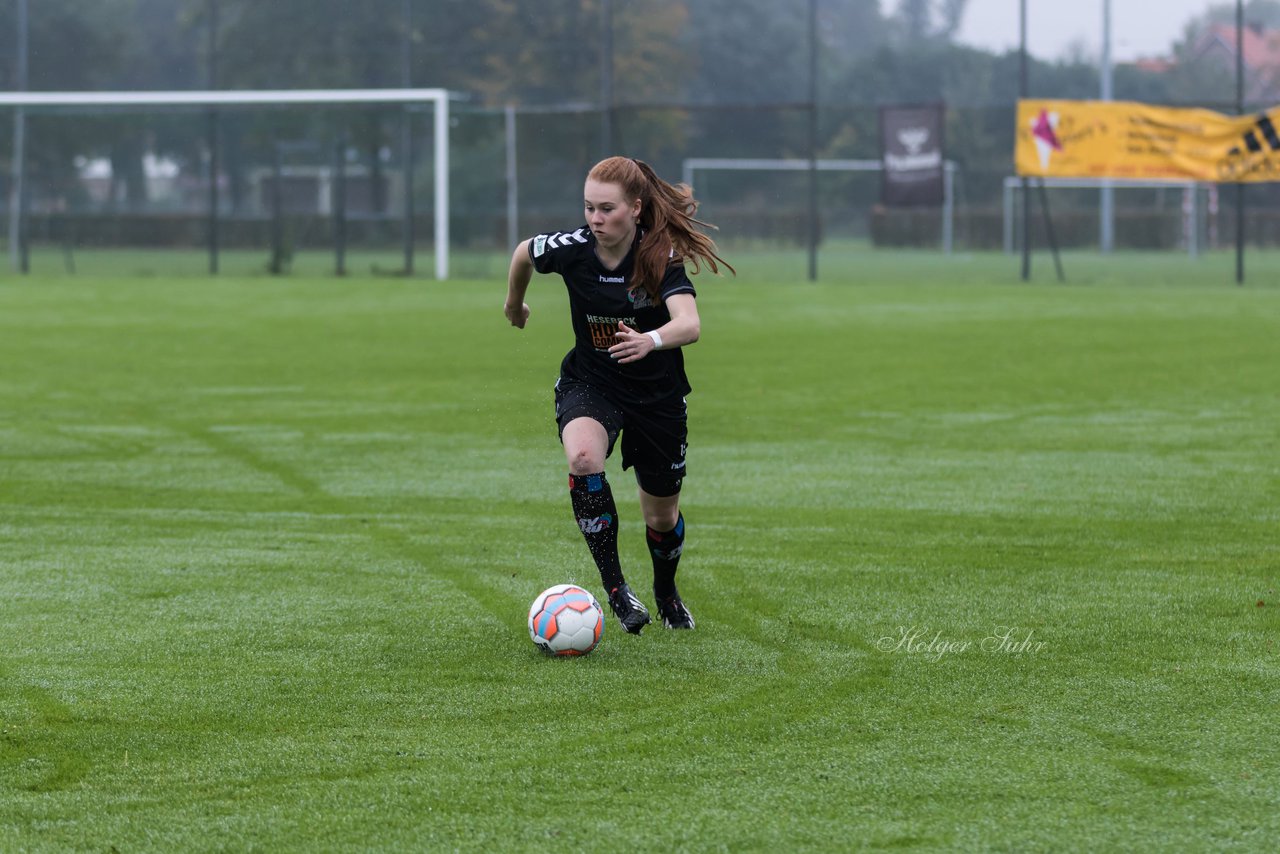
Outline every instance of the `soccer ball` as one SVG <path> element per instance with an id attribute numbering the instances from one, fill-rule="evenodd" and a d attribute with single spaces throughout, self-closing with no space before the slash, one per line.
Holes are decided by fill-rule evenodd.
<path id="1" fill-rule="evenodd" d="M 574 584 L 560 584 L 543 591 L 534 601 L 529 611 L 528 626 L 532 641 L 547 653 L 555 655 L 585 655 L 596 647 L 603 635 L 604 619 L 602 608 L 590 592 Z"/>

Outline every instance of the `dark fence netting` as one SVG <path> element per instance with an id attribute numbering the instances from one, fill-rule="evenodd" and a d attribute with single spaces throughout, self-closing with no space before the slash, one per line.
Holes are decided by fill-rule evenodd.
<path id="1" fill-rule="evenodd" d="M 95 251 L 130 250 L 170 253 L 200 268 L 215 230 L 219 257 L 242 269 L 289 270 L 299 258 L 329 259 L 348 251 L 355 264 L 402 272 L 415 253 L 422 273 L 434 248 L 433 109 L 424 107 L 271 107 L 207 110 L 197 108 L 27 111 L 24 218 L 27 249 L 61 267 L 90 269 Z M 603 136 L 610 133 L 614 152 L 645 159 L 670 181 L 690 180 L 702 205 L 699 217 L 718 226 L 720 243 L 805 251 L 810 239 L 809 110 L 801 105 L 618 107 L 608 113 L 582 107 L 484 108 L 463 102 L 451 106 L 449 183 L 451 271 L 456 275 L 499 275 L 512 240 L 579 221 L 584 173 L 604 154 Z M 945 114 L 949 201 L 940 207 L 889 208 L 882 204 L 877 106 L 825 106 L 816 121 L 822 167 L 816 193 L 818 245 L 1016 252 L 1022 241 L 1021 191 L 1011 168 L 1012 107 L 948 108 Z M 1196 251 L 1234 244 L 1233 189 L 1205 185 L 1126 188 L 1116 190 L 1116 247 L 1122 249 Z M 1099 191 L 1092 187 L 1051 187 L 1047 194 L 1057 240 L 1065 248 L 1095 248 L 1099 241 Z M 1256 246 L 1280 245 L 1280 201 L 1273 186 L 1251 188 L 1247 239 Z M 13 118 L 0 127 L 0 195 L 10 198 Z M 1031 239 L 1042 247 L 1048 236 L 1036 196 Z M 217 176 L 213 177 L 210 140 L 217 138 Z"/>

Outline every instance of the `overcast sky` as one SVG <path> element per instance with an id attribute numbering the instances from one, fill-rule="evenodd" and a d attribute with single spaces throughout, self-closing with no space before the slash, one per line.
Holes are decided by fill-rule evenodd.
<path id="1" fill-rule="evenodd" d="M 1212 7 L 1231 0 L 1121 0 L 1111 0 L 1112 56 L 1115 61 L 1168 55 L 1171 45 L 1181 38 L 1186 22 Z M 1076 42 L 1082 44 L 1089 56 L 1101 56 L 1104 0 L 1027 0 L 1028 18 L 1028 48 L 1034 56 L 1050 60 L 1062 58 Z M 1019 39 L 1019 0 L 969 0 L 959 37 L 960 42 L 995 51 L 1017 48 Z M 896 10 L 899 0 L 881 0 L 885 11 Z"/>

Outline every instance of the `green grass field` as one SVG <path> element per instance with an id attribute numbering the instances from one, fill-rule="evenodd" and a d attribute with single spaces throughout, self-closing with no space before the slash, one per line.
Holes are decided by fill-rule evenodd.
<path id="1" fill-rule="evenodd" d="M 536 278 L 528 330 L 505 327 L 500 258 L 487 278 L 441 283 L 380 277 L 145 276 L 146 258 L 125 258 L 113 272 L 0 279 L 0 851 L 645 850 L 1274 850 L 1280 826 L 1280 648 L 1280 442 L 1280 263 L 1255 253 L 1248 287 L 1234 287 L 1229 256 L 1068 256 L 1069 285 L 1054 284 L 1047 254 L 1028 285 L 1006 257 L 853 252 L 825 260 L 824 283 L 805 283 L 802 256 L 741 252 L 739 280 L 699 280 L 704 339 L 686 354 L 692 381 L 687 547 L 679 578 L 698 630 L 625 636 L 611 620 L 600 648 L 582 660 L 547 659 L 528 642 L 525 609 L 542 587 L 570 580 L 600 586 L 570 514 L 549 391 L 569 336 L 562 284 Z M 626 569 L 641 592 L 650 576 L 634 492 L 612 459 Z"/>

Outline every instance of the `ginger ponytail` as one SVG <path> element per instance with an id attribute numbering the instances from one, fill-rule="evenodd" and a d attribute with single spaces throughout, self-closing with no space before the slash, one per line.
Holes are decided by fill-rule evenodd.
<path id="1" fill-rule="evenodd" d="M 719 273 L 719 264 L 736 274 L 735 269 L 718 254 L 714 241 L 697 227 L 716 228 L 695 218 L 698 205 L 689 186 L 682 183 L 673 185 L 661 179 L 646 162 L 623 157 L 611 157 L 595 165 L 589 174 L 588 179 L 620 185 L 626 198 L 642 200 L 638 226 L 643 232 L 636 254 L 633 281 L 657 301 L 662 281 L 669 266 L 688 261 L 696 274 L 704 264 L 713 273 Z"/>

